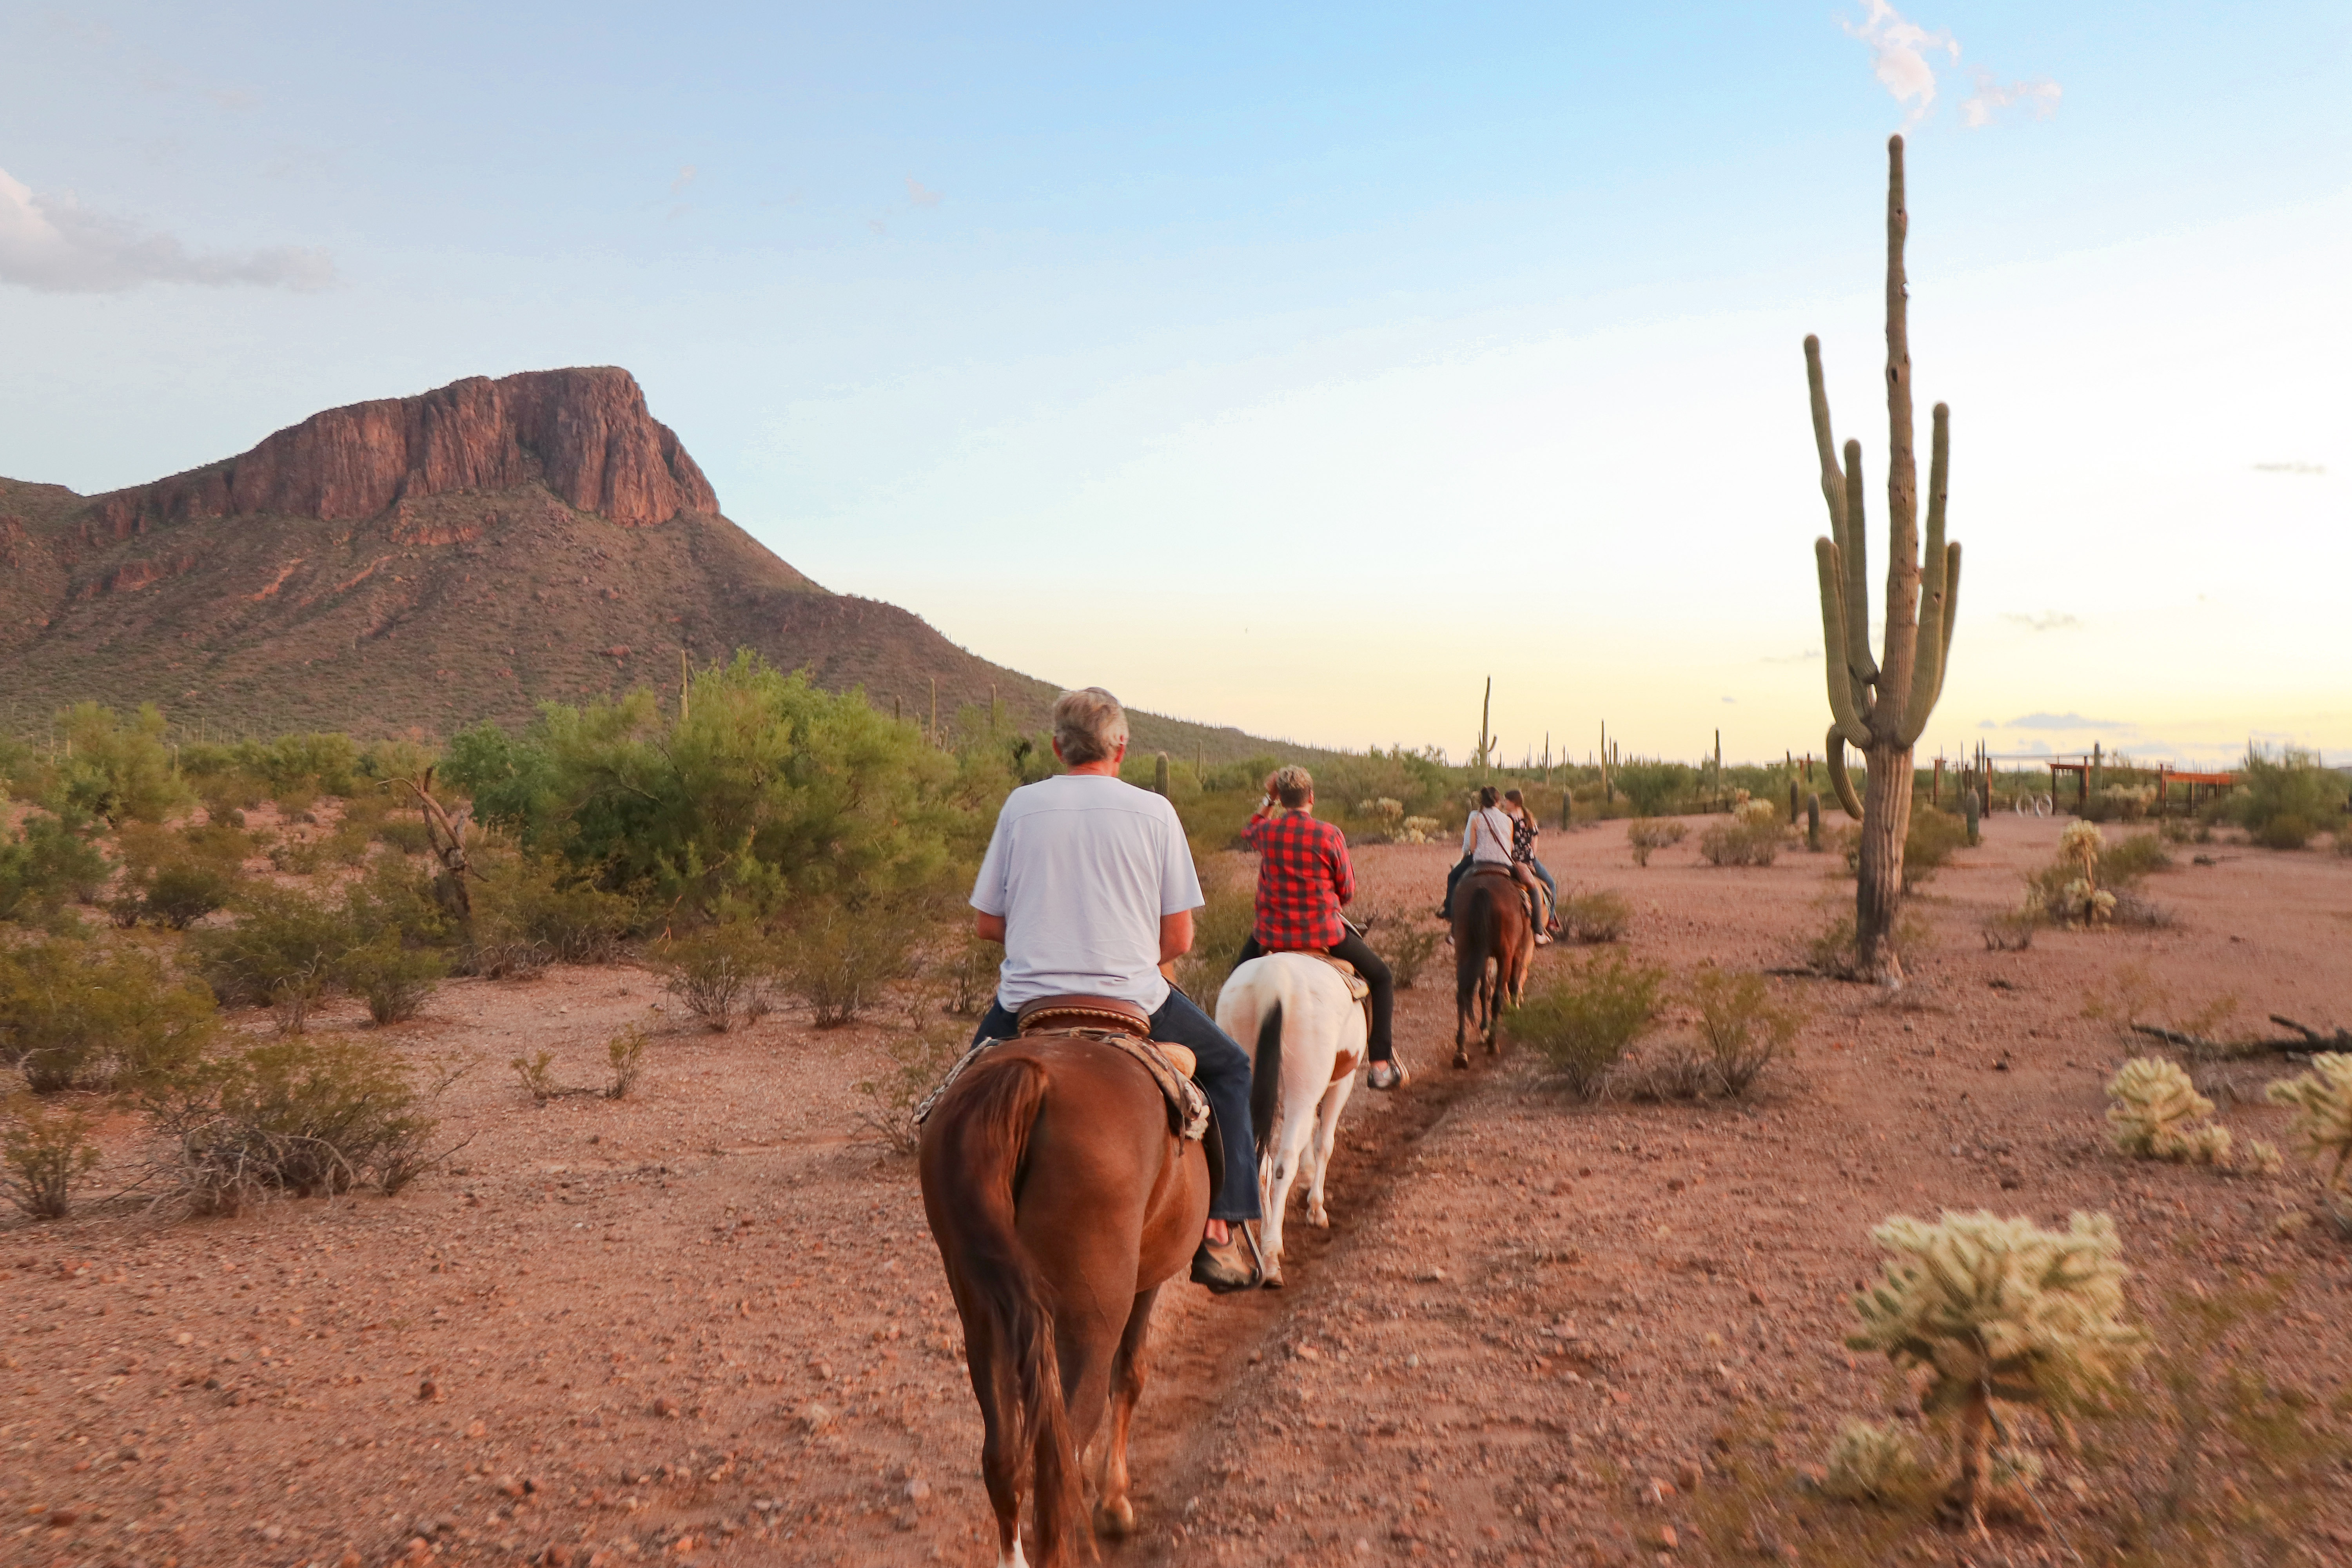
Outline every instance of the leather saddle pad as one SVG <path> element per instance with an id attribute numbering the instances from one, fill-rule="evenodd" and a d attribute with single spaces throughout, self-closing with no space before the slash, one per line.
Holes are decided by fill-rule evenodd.
<path id="1" fill-rule="evenodd" d="M 1150 1074 L 1166 1103 L 1171 1131 L 1190 1141 L 1202 1141 L 1209 1124 L 1210 1109 L 1204 1094 L 1192 1079 L 1197 1062 L 1192 1049 L 1172 1042 L 1157 1042 L 1125 1029 L 1078 1027 L 1027 1028 L 1025 1007 L 1021 1041 L 1063 1039 L 1089 1041 L 1116 1050 L 1132 1058 Z M 989 1039 L 977 1044 L 959 1060 L 917 1108 L 912 1118 L 919 1126 L 968 1068 L 988 1051 L 1013 1041 Z"/>
<path id="2" fill-rule="evenodd" d="M 1323 951 L 1308 950 L 1308 954 L 1329 965 L 1338 972 L 1345 983 L 1351 999 L 1360 1002 L 1368 1002 L 1370 995 L 1370 986 L 1351 963 Z"/>

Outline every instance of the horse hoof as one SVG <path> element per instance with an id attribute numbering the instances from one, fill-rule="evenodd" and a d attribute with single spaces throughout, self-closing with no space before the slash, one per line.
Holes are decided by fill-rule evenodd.
<path id="1" fill-rule="evenodd" d="M 1456 1051 L 1451 1065 L 1457 1069 L 1467 1069 L 1472 1064 L 1466 1052 Z"/>
<path id="2" fill-rule="evenodd" d="M 1310 1224 L 1318 1228 L 1329 1229 L 1329 1219 L 1327 1211 L 1318 1208 L 1309 1212 L 1308 1218 Z"/>
<path id="3" fill-rule="evenodd" d="M 1259 1289 L 1268 1290 L 1278 1290 L 1285 1288 L 1285 1280 L 1278 1263 L 1269 1263 L 1260 1281 Z"/>
<path id="4" fill-rule="evenodd" d="M 1135 1514 L 1131 1503 L 1124 1497 L 1113 1502 L 1106 1502 L 1098 1505 L 1096 1510 L 1096 1528 L 1098 1534 L 1116 1539 L 1124 1539 L 1133 1534 L 1135 1528 Z"/>

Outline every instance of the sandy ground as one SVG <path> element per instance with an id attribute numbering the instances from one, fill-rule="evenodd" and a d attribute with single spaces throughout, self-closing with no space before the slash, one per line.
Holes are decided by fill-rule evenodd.
<path id="1" fill-rule="evenodd" d="M 2042 935 L 2026 953 L 1987 952 L 1976 930 L 2053 851 L 2059 824 L 2003 817 L 1913 903 L 1935 934 L 1901 995 L 1803 979 L 1775 984 L 1810 1014 L 1790 1067 L 1753 1106 L 1576 1105 L 1516 1057 L 1451 1071 L 1450 966 L 1402 997 L 1399 1038 L 1419 1077 L 1407 1093 L 1354 1097 L 1331 1181 L 1332 1230 L 1293 1225 L 1291 1289 L 1217 1300 L 1186 1284 L 1167 1293 L 1136 1446 L 1139 1539 L 1106 1551 L 1114 1563 L 1651 1561 L 1667 1537 L 1683 1562 L 1801 1550 L 1801 1518 L 1783 1541 L 1719 1518 L 1733 1454 L 1757 1448 L 1797 1475 L 1843 1416 L 1891 1407 L 1885 1367 L 1842 1349 L 1849 1291 L 1875 1270 L 1867 1228 L 1891 1213 L 1985 1206 L 2052 1223 L 2082 1207 L 2116 1216 L 2144 1312 L 2171 1290 L 2253 1269 L 2291 1275 L 2285 1306 L 2237 1340 L 2242 1353 L 2324 1399 L 2346 1387 L 2352 1249 L 2320 1227 L 2281 1228 L 2312 1205 L 2306 1165 L 2274 1182 L 2119 1160 L 2104 1147 L 2101 1084 L 2130 1050 L 2085 1002 L 2127 1003 L 2140 1018 L 2189 1017 L 2221 996 L 2318 1026 L 2352 1025 L 2352 862 L 2231 847 L 2150 880 L 2178 922 L 2163 931 Z M 442 1107 L 457 1155 L 397 1197 L 284 1202 L 241 1219 L 166 1223 L 103 1204 L 62 1223 L 0 1226 L 0 1563 L 179 1565 L 438 1562 L 992 1563 L 977 1466 L 978 1423 L 910 1163 L 860 1136 L 855 1084 L 882 1065 L 878 1028 L 815 1032 L 791 1011 L 725 1037 L 689 1028 L 646 973 L 625 966 L 443 987 L 418 1023 L 389 1031 L 415 1058 L 478 1058 Z M 1794 852 L 1769 869 L 1706 868 L 1686 844 L 1636 869 L 1614 825 L 1546 838 L 1545 855 L 1570 889 L 1616 888 L 1637 910 L 1628 949 L 1673 967 L 1783 965 L 1850 893 L 1824 857 Z M 636 1098 L 530 1100 L 504 1064 L 547 1047 L 567 1084 L 601 1083 L 604 1042 L 633 1021 L 656 1030 L 652 1067 Z M 1438 847 L 1380 847 L 1358 857 L 1372 900 L 1432 905 L 1448 855 Z M 2062 1561 L 2038 1526 L 1976 1544 L 1928 1532 L 1907 1546 L 1916 1561 Z M 2043 1489 L 2059 1539 L 2115 1505 L 2110 1480 L 2054 1470 Z M 2277 1136 L 2281 1113 L 2257 1103 L 2266 1068 L 2236 1073 L 2255 1103 L 2223 1103 L 2238 1136 Z M 2309 1561 L 2352 1563 L 2352 1513 L 2310 1526 Z M 346 1007 L 321 1026 L 364 1027 Z"/>

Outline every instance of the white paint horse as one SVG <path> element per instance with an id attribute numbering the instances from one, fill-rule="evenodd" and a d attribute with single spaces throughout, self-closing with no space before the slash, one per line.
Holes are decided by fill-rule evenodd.
<path id="1" fill-rule="evenodd" d="M 1307 1220 L 1318 1227 L 1328 1226 L 1324 1184 L 1339 1121 L 1367 1053 L 1368 1027 L 1365 1012 L 1339 972 L 1318 956 L 1279 952 L 1252 960 L 1234 970 L 1216 1000 L 1216 1023 L 1253 1055 L 1252 1116 L 1260 1160 L 1263 1288 L 1282 1288 L 1283 1225 L 1287 1200 L 1303 1166 L 1309 1166 Z"/>

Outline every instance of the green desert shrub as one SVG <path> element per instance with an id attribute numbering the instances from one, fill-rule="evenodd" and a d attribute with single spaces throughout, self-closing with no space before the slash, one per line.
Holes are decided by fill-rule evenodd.
<path id="1" fill-rule="evenodd" d="M 2063 1415 L 2095 1405 L 2116 1393 L 2145 1348 L 2145 1337 L 2126 1321 L 2120 1244 L 2111 1218 L 2074 1213 L 2064 1231 L 2045 1231 L 2027 1219 L 1946 1212 L 1934 1226 L 1905 1215 L 1887 1220 L 1870 1234 L 1887 1256 L 1880 1280 L 1852 1300 L 1861 1327 L 1846 1340 L 1851 1350 L 1883 1352 L 1898 1369 L 1922 1371 L 1921 1409 L 1929 1415 L 1956 1417 L 1958 1471 L 1948 1498 L 1967 1516 L 1979 1516 L 1987 1487 L 1997 1402 L 2046 1407 Z"/>
<path id="2" fill-rule="evenodd" d="M 1255 890 L 1249 878 L 1210 869 L 1203 876 L 1204 906 L 1195 911 L 1192 947 L 1176 961 L 1174 984 L 1195 1004 L 1213 1015 L 1221 990 L 1234 965 L 1243 943 L 1255 925 Z"/>
<path id="3" fill-rule="evenodd" d="M 1652 854 L 1658 849 L 1680 843 L 1687 835 L 1687 826 L 1679 820 L 1669 818 L 1635 818 L 1627 823 L 1627 841 L 1637 865 L 1646 867 Z"/>
<path id="4" fill-rule="evenodd" d="M 935 1018 L 893 1032 L 884 1044 L 885 1064 L 870 1078 L 854 1085 L 862 1103 L 857 1116 L 862 1130 L 897 1153 L 912 1154 L 919 1144 L 920 1131 L 912 1113 L 969 1047 L 969 1032 Z"/>
<path id="5" fill-rule="evenodd" d="M 107 879 L 110 868 L 103 854 L 55 816 L 31 815 L 16 832 L 0 837 L 0 921 L 26 921 L 54 915 L 68 902 L 87 901 L 95 897 Z"/>
<path id="6" fill-rule="evenodd" d="M 1708 966 L 1695 973 L 1690 983 L 1690 998 L 1699 1013 L 1700 1035 L 1718 1092 L 1734 1098 L 1747 1095 L 1775 1064 L 1786 1058 L 1804 1016 L 1797 1009 L 1776 1003 L 1764 975 L 1749 973 L 1734 974 Z"/>
<path id="7" fill-rule="evenodd" d="M 1786 836 L 1776 814 L 1768 818 L 1746 821 L 1737 816 L 1707 826 L 1699 837 L 1699 855 L 1712 866 L 1772 866 Z M 1770 803 L 1754 803 L 1763 805 L 1769 813 Z"/>
<path id="8" fill-rule="evenodd" d="M 342 962 L 358 942 L 348 905 L 307 892 L 258 884 L 245 888 L 232 907 L 235 919 L 228 924 L 194 931 L 189 943 L 199 972 L 222 1004 L 260 1005 L 273 1009 L 284 1032 L 299 1035 L 306 1028 L 309 1015 L 337 982 Z"/>
<path id="9" fill-rule="evenodd" d="M 471 887 L 473 946 L 494 962 L 475 971 L 491 973 L 500 954 L 511 958 L 519 950 L 543 952 L 546 960 L 582 964 L 610 963 L 636 917 L 632 900 L 603 889 L 554 855 L 502 853 L 480 857 L 481 879 Z"/>
<path id="10" fill-rule="evenodd" d="M 170 749 L 163 738 L 166 726 L 162 714 L 150 703 L 127 719 L 98 703 L 82 703 L 62 715 L 65 753 L 51 763 L 41 803 L 63 817 L 94 817 L 115 828 L 132 821 L 159 823 L 187 803 L 190 795 L 173 767 Z"/>
<path id="11" fill-rule="evenodd" d="M 0 1107 L 0 1183 L 16 1206 L 36 1220 L 60 1219 L 70 1212 L 72 1190 L 99 1164 L 101 1155 L 91 1135 L 92 1124 L 79 1110 L 50 1108 L 33 1094 L 18 1094 Z"/>
<path id="12" fill-rule="evenodd" d="M 15 1067 L 37 1093 L 75 1089 L 114 1090 L 173 1076 L 198 1058 L 217 1026 L 212 997 L 144 952 L 55 937 L 0 948 L 0 1062 Z"/>
<path id="13" fill-rule="evenodd" d="M 2288 747 L 2274 755 L 2258 747 L 2251 749 L 2239 772 L 2239 788 L 2227 799 L 2226 811 L 2263 846 L 2279 849 L 2302 848 L 2315 835 L 2344 824 L 2347 786 L 2344 773 L 2323 766 L 2315 754 Z"/>
<path id="14" fill-rule="evenodd" d="M 913 951 L 924 932 L 920 913 L 889 900 L 871 900 L 856 903 L 827 900 L 803 906 L 781 930 L 775 942 L 776 978 L 782 989 L 809 1005 L 816 1027 L 834 1028 L 855 1022 L 883 1000 L 888 986 L 910 974 Z"/>
<path id="15" fill-rule="evenodd" d="M 1629 802 L 1634 815 L 1644 817 L 1655 817 L 1689 802 L 1698 788 L 1699 773 L 1687 764 L 1659 761 L 1627 761 L 1616 768 L 1612 775 L 1616 791 Z"/>
<path id="16" fill-rule="evenodd" d="M 335 963 L 335 982 L 364 1002 L 373 1023 L 382 1026 L 415 1018 L 449 967 L 446 957 L 438 950 L 405 945 L 396 931 L 388 930 L 348 948 Z"/>
<path id="17" fill-rule="evenodd" d="M 1607 889 L 1593 889 L 1583 893 L 1571 895 L 1561 901 L 1559 913 L 1563 933 L 1573 941 L 1584 943 L 1606 943 L 1620 941 L 1630 928 L 1633 912 L 1631 904 L 1622 894 Z"/>
<path id="18" fill-rule="evenodd" d="M 633 1025 L 607 1042 L 606 1052 L 612 1077 L 603 1093 L 604 1098 L 614 1100 L 625 1100 L 634 1091 L 643 1074 L 649 1038 L 643 1027 Z"/>
<path id="19" fill-rule="evenodd" d="M 933 964 L 933 973 L 941 986 L 941 1010 L 955 1016 L 974 1016 L 984 1011 L 994 996 L 1003 954 L 1002 946 L 965 932 L 948 944 L 947 952 Z"/>
<path id="20" fill-rule="evenodd" d="M 778 971 L 776 943 L 754 919 L 732 912 L 708 925 L 662 938 L 648 950 L 648 963 L 662 976 L 667 989 L 709 1028 L 724 1033 L 740 1021 L 756 1021 L 771 1009 L 770 989 Z"/>
<path id="21" fill-rule="evenodd" d="M 1573 1092 L 1589 1097 L 1599 1094 L 1629 1049 L 1655 1022 L 1668 975 L 1663 967 L 1631 960 L 1622 951 L 1611 950 L 1558 968 L 1529 992 L 1522 1004 L 1505 1014 L 1502 1029 L 1514 1044 L 1531 1048 L 1542 1057 Z"/>
<path id="22" fill-rule="evenodd" d="M 1424 919 L 1416 919 L 1411 909 L 1398 904 L 1367 909 L 1362 923 L 1367 942 L 1390 967 L 1397 989 L 1412 989 L 1419 974 L 1439 952 L 1445 932 Z"/>
<path id="23" fill-rule="evenodd" d="M 172 1151 L 169 1162 L 187 1202 L 198 1213 L 234 1214 L 277 1192 L 302 1196 L 368 1187 L 390 1194 L 436 1161 L 428 1147 L 438 1124 L 414 1082 L 412 1069 L 397 1052 L 364 1037 L 328 1036 L 287 1038 L 214 1058 L 201 1071 L 184 1075 L 148 1097 L 148 1118 Z"/>
<path id="24" fill-rule="evenodd" d="M 803 674 L 782 674 L 749 654 L 695 674 L 682 703 L 667 711 L 646 691 L 580 709 L 550 704 L 520 737 L 484 726 L 453 739 L 443 776 L 472 797 L 480 821 L 514 833 L 527 850 L 557 853 L 597 888 L 706 913 L 726 898 L 754 899 L 760 913 L 773 914 L 798 898 L 838 893 L 883 897 L 936 888 L 976 859 L 1013 772 L 1002 747 L 953 754 L 929 744 L 917 726 L 895 722 L 857 692 L 822 691 Z"/>
<path id="25" fill-rule="evenodd" d="M 2155 832 L 2144 832 L 2130 836 L 2106 847 L 2100 859 L 2102 882 L 2112 889 L 2123 889 L 2153 872 L 2172 868 L 2173 861 L 2163 838 Z"/>

